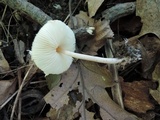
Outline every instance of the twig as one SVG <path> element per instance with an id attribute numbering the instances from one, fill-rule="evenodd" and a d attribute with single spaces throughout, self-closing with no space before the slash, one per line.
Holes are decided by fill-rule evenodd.
<path id="1" fill-rule="evenodd" d="M 33 63 L 28 70 L 24 78 L 23 79 L 21 86 L 20 86 L 15 100 L 14 103 L 12 110 L 11 117 L 10 115 L 10 120 L 13 120 L 13 116 L 14 116 L 15 109 L 17 105 L 18 100 L 22 91 L 22 89 L 25 83 L 31 69 L 32 69 L 33 65 Z"/>
<path id="2" fill-rule="evenodd" d="M 20 69 L 22 69 L 31 65 L 25 65 L 23 66 L 22 66 L 18 68 L 4 72 L 0 73 L 0 75 L 7 74 L 18 71 Z"/>
<path id="3" fill-rule="evenodd" d="M 6 5 L 3 12 L 2 16 L 0 21 L 3 21 L 5 13 L 6 13 L 7 5 Z"/>
<path id="4" fill-rule="evenodd" d="M 21 96 L 18 101 L 18 120 L 21 120 L 21 107 L 22 101 Z M 20 88 L 22 81 L 21 73 L 21 69 L 19 70 L 18 70 L 17 74 L 18 78 L 17 76 L 18 80 L 18 84 L 19 88 Z"/>

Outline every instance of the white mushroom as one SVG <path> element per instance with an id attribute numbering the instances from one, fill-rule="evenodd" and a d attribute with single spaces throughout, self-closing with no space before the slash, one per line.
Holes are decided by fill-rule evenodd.
<path id="1" fill-rule="evenodd" d="M 58 74 L 62 73 L 67 70 L 70 66 L 73 60 L 73 58 L 76 58 L 91 61 L 102 63 L 114 64 L 122 61 L 121 59 L 111 58 L 103 58 L 92 56 L 76 53 L 74 53 L 75 49 L 75 36 L 73 32 L 66 24 L 61 21 L 57 20 L 50 20 L 40 29 L 35 38 L 32 45 L 31 55 L 32 59 L 35 63 L 46 75 L 51 74 Z"/>

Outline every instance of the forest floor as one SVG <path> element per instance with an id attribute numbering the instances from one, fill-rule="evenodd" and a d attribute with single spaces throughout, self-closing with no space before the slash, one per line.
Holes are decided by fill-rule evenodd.
<path id="1" fill-rule="evenodd" d="M 160 16 L 159 18 L 160 5 L 160 1 L 139 0 L 66 0 L 0 0 L 0 83 L 0 120 L 142 120 L 160 120 L 160 89 L 159 85 L 160 81 Z M 74 60 L 72 64 L 68 70 L 61 74 L 53 74 L 45 75 L 43 71 L 38 68 L 31 59 L 30 50 L 32 50 L 32 44 L 36 35 L 42 26 L 46 24 L 50 20 L 61 20 L 73 30 L 76 38 L 76 52 L 87 54 L 94 56 L 124 59 L 123 62 L 116 64 L 103 64 L 80 60 Z M 56 68 L 52 68 L 46 60 L 46 66 L 56 70 Z M 41 54 L 41 59 L 45 58 L 45 54 Z M 58 36 L 64 36 L 60 32 Z"/>

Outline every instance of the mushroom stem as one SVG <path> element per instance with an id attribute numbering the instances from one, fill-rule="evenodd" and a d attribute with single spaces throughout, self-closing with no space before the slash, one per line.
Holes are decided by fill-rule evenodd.
<path id="1" fill-rule="evenodd" d="M 74 58 L 85 60 L 90 61 L 101 63 L 114 64 L 119 63 L 123 61 L 123 59 L 111 58 L 104 58 L 93 56 L 87 55 L 76 53 L 69 51 L 63 50 L 65 51 L 60 51 L 63 53 Z"/>

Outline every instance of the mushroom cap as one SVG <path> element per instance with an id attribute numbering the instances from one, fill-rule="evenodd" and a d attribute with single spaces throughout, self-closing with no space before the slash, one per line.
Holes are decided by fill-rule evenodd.
<path id="1" fill-rule="evenodd" d="M 70 66 L 73 60 L 73 58 L 69 56 L 62 53 L 61 54 L 61 50 L 74 51 L 75 51 L 75 36 L 73 32 L 66 24 L 59 20 L 50 20 L 41 28 L 35 37 L 33 43 L 32 42 L 31 56 L 33 61 L 34 61 L 38 68 L 40 68 L 46 75 L 51 74 L 58 74 L 62 73 L 67 70 Z"/>

